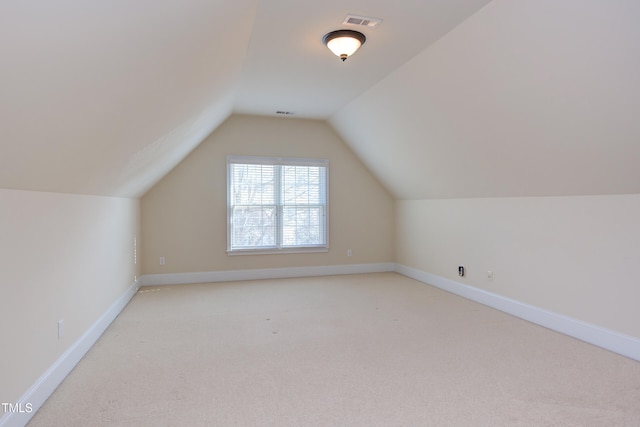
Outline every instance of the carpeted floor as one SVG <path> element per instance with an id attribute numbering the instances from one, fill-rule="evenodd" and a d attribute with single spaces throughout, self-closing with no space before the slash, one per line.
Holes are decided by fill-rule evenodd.
<path id="1" fill-rule="evenodd" d="M 518 319 L 394 273 L 374 274 L 143 288 L 34 417 L 28 426 L 155 426 L 640 426 L 640 363 Z"/>

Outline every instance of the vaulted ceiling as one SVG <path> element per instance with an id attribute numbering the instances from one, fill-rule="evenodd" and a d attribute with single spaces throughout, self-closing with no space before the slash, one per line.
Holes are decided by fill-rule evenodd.
<path id="1" fill-rule="evenodd" d="M 640 193 L 640 2 L 633 0 L 414 0 L 391 2 L 387 0 L 197 0 L 81 1 L 7 0 L 0 2 L 0 188 L 137 197 L 169 171 L 232 113 L 274 115 L 278 110 L 295 112 L 292 118 L 326 119 L 397 198 L 472 197 Z M 320 43 L 324 33 L 349 26 L 342 23 L 348 13 L 383 19 L 377 28 L 360 28 L 368 42 L 344 64 Z"/>

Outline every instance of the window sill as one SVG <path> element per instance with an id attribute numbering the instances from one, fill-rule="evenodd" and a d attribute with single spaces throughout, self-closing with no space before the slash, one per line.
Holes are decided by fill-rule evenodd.
<path id="1" fill-rule="evenodd" d="M 227 255 L 231 256 L 244 255 L 262 255 L 285 254 L 315 253 L 328 252 L 329 248 L 327 247 L 308 247 L 306 248 L 267 249 L 245 249 L 227 250 Z"/>

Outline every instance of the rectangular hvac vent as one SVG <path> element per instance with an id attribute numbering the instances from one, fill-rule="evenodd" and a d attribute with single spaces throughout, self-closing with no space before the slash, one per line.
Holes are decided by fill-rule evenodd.
<path id="1" fill-rule="evenodd" d="M 277 110 L 276 113 L 278 115 L 283 115 L 288 116 L 293 115 L 296 113 L 289 111 Z"/>
<path id="2" fill-rule="evenodd" d="M 347 25 L 353 25 L 370 27 L 374 27 L 378 25 L 382 22 L 382 19 L 376 18 L 368 17 L 353 15 L 347 15 L 343 23 Z"/>

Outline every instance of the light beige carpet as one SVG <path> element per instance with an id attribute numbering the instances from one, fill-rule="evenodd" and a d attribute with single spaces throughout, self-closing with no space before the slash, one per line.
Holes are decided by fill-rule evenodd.
<path id="1" fill-rule="evenodd" d="M 474 426 L 640 426 L 640 363 L 548 330 L 394 273 L 143 288 L 30 422 L 29 426 Z"/>

